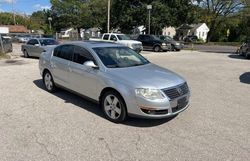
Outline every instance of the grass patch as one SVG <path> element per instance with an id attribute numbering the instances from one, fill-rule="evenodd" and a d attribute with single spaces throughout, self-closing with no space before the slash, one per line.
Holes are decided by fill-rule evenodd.
<path id="1" fill-rule="evenodd" d="M 0 53 L 0 59 L 10 59 L 10 56 L 6 54 Z"/>

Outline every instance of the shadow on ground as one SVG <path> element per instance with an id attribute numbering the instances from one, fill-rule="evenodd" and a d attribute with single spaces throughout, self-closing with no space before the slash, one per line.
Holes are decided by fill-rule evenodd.
<path id="1" fill-rule="evenodd" d="M 74 94 L 62 89 L 60 89 L 56 92 L 52 94 L 54 95 L 65 101 L 65 103 L 70 103 L 83 109 L 93 113 L 102 118 L 106 119 L 101 109 L 98 104 L 88 100 L 75 94 Z M 172 117 L 164 119 L 149 119 L 135 118 L 129 117 L 123 124 L 125 125 L 139 127 L 152 127 L 160 125 L 165 123 L 171 120 L 177 116 L 173 116 L 175 117 Z M 46 90 L 44 85 L 42 79 L 39 79 L 34 81 L 33 82 L 37 87 L 43 90 Z"/>
<path id="2" fill-rule="evenodd" d="M 247 72 L 241 75 L 240 76 L 239 78 L 241 83 L 250 84 L 250 72 Z"/>
<path id="3" fill-rule="evenodd" d="M 236 54 L 232 54 L 227 56 L 230 58 L 237 59 L 245 60 L 247 59 L 242 56 Z"/>

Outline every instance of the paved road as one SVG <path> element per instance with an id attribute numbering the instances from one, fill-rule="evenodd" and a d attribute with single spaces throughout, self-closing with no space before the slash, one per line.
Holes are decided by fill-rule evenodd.
<path id="1" fill-rule="evenodd" d="M 193 45 L 193 48 L 194 50 L 203 52 L 216 53 L 223 53 L 221 54 L 225 53 L 224 54 L 234 53 L 236 52 L 238 47 L 232 46 L 228 46 L 212 45 Z M 191 49 L 192 47 L 192 45 L 186 45 L 185 47 L 189 49 Z"/>
<path id="2" fill-rule="evenodd" d="M 180 52 L 144 54 L 149 60 L 159 65 L 177 72 L 187 79 L 192 91 L 192 100 L 190 108 L 173 119 L 153 120 L 137 119 L 131 118 L 123 124 L 115 124 L 106 120 L 97 105 L 68 92 L 62 90 L 52 95 L 45 91 L 38 69 L 38 59 L 31 59 L 17 58 L 10 61 L 0 60 L 0 161 L 7 161 L 89 161 L 97 160 L 110 161 L 178 161 L 247 161 L 250 157 L 250 114 L 249 110 L 250 104 L 250 74 L 249 61 L 233 55 L 185 51 Z"/>

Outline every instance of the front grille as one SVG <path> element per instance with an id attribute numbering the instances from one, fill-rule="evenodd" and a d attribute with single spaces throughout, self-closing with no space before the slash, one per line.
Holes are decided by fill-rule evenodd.
<path id="1" fill-rule="evenodd" d="M 189 89 L 187 83 L 185 83 L 177 87 L 169 89 L 168 89 L 162 91 L 172 100 L 184 95 L 188 93 L 189 91 Z"/>

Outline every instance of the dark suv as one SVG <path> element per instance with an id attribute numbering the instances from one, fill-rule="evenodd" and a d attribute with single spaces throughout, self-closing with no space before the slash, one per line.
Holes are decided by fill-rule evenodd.
<path id="1" fill-rule="evenodd" d="M 143 48 L 143 49 L 150 50 L 154 50 L 156 52 L 163 51 L 167 51 L 171 50 L 171 44 L 164 42 L 166 41 L 161 40 L 157 37 L 153 35 L 139 35 L 139 38 L 138 36 L 137 40 L 142 42 Z"/>
<path id="2" fill-rule="evenodd" d="M 243 56 L 248 59 L 250 58 L 250 37 L 246 39 L 241 46 L 239 50 L 239 55 Z"/>

